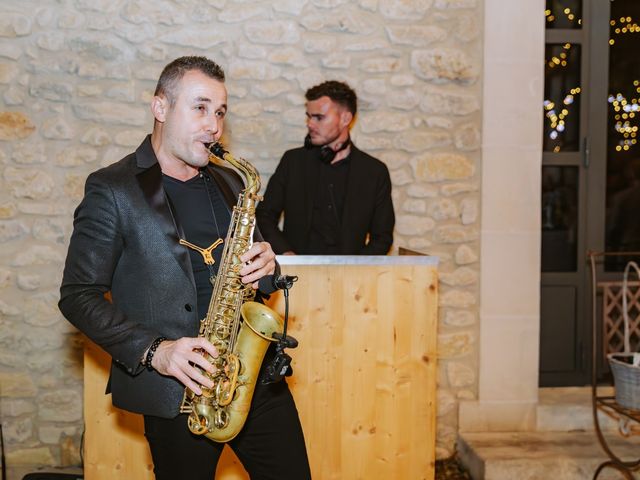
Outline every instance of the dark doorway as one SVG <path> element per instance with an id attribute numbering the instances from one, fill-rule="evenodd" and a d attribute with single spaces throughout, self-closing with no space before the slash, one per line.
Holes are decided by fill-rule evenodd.
<path id="1" fill-rule="evenodd" d="M 588 324 L 583 322 L 585 315 L 585 265 L 581 258 L 587 244 L 584 234 L 586 212 L 586 192 L 588 120 L 589 103 L 585 93 L 590 91 L 589 74 L 589 12 L 582 0 L 547 0 L 546 12 L 545 80 L 541 206 L 541 299 L 540 384 L 546 386 L 587 384 L 588 379 Z"/>
<path id="2" fill-rule="evenodd" d="M 545 69 L 544 133 L 542 171 L 542 226 L 540 377 L 541 386 L 587 385 L 590 381 L 591 312 L 586 251 L 640 251 L 640 183 L 640 76 L 640 3 L 636 0 L 547 0 L 545 15 L 547 23 Z M 628 258 L 611 257 L 598 266 L 598 278 L 604 279 L 623 269 Z"/>

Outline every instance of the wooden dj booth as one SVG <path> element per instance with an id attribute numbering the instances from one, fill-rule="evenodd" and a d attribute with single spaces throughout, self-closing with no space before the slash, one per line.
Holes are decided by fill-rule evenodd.
<path id="1" fill-rule="evenodd" d="M 294 376 L 287 378 L 299 410 L 314 479 L 434 479 L 436 419 L 436 354 L 438 293 L 437 258 L 424 256 L 341 257 L 337 256 L 280 256 L 283 274 L 298 275 L 299 280 L 289 292 L 289 333 L 299 340 L 299 348 L 287 351 L 293 358 Z M 141 417 L 112 407 L 110 396 L 104 394 L 110 362 L 109 357 L 88 340 L 85 351 L 85 372 L 84 413 L 85 417 L 84 472 L 86 480 L 153 479 L 152 464 L 144 435 Z M 216 480 L 244 480 L 250 478 L 228 447 L 219 462 Z M 270 306 L 283 316 L 285 302 L 281 291 L 271 297 Z"/>

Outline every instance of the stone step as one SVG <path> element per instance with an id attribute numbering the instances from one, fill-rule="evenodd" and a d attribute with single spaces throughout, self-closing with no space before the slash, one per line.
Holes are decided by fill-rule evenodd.
<path id="1" fill-rule="evenodd" d="M 469 471 L 474 480 L 584 480 L 591 479 L 597 467 L 608 458 L 594 432 L 525 432 L 503 433 L 494 432 L 490 433 L 460 433 L 457 447 L 460 460 Z M 624 460 L 638 460 L 640 456 L 640 435 L 626 438 L 614 433 L 605 433 L 607 443 L 614 453 Z M 618 480 L 624 477 L 618 472 L 609 468 L 602 471 L 597 480 Z M 637 472 L 635 478 L 640 478 Z"/>
<path id="2" fill-rule="evenodd" d="M 592 402 L 592 392 L 591 387 L 562 387 L 560 388 L 540 388 L 538 404 L 536 410 L 536 431 L 562 431 L 566 432 L 575 431 L 594 431 L 594 425 Z M 601 430 L 614 431 L 618 430 L 618 421 L 607 415 L 603 412 L 599 412 L 599 422 Z M 598 395 L 614 395 L 614 390 L 610 387 L 598 387 Z"/>

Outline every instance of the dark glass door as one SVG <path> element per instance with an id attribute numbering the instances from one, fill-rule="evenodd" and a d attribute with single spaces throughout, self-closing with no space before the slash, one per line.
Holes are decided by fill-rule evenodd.
<path id="1" fill-rule="evenodd" d="M 544 112 L 541 208 L 541 300 L 540 383 L 547 386 L 584 384 L 588 379 L 587 342 L 588 330 L 583 321 L 585 311 L 583 301 L 585 268 L 581 257 L 584 250 L 586 179 L 585 155 L 587 150 L 588 120 L 583 97 L 588 88 L 588 37 L 582 0 L 547 0 L 545 15 L 546 23 Z"/>
<path id="2" fill-rule="evenodd" d="M 591 308 L 590 279 L 586 256 L 586 251 L 636 251 L 640 250 L 640 174 L 640 55 L 640 2 L 636 0 L 547 0 L 547 18 L 544 117 L 544 148 L 542 166 L 542 223 L 540 382 L 542 386 L 569 385 L 584 385 L 590 382 L 591 344 Z M 619 278 L 619 273 L 630 258 L 613 257 L 598 265 L 598 280 Z"/>

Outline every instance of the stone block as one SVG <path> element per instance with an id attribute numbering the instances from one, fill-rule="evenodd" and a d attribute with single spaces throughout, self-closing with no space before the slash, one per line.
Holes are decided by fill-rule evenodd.
<path id="1" fill-rule="evenodd" d="M 293 21 L 283 20 L 266 20 L 262 21 L 247 22 L 243 29 L 249 41 L 262 45 L 290 45 L 298 43 L 300 39 L 300 32 L 297 26 Z"/>
<path id="2" fill-rule="evenodd" d="M 0 220 L 0 243 L 8 242 L 9 241 L 22 238 L 29 233 L 29 228 L 22 222 L 18 220 Z"/>
<path id="3" fill-rule="evenodd" d="M 41 395 L 37 398 L 39 417 L 44 421 L 67 422 L 73 422 L 82 419 L 82 395 L 77 391 L 65 389 Z"/>
<path id="4" fill-rule="evenodd" d="M 477 294 L 463 290 L 449 290 L 441 293 L 439 299 L 439 306 L 441 307 L 468 308 L 477 305 Z"/>
<path id="5" fill-rule="evenodd" d="M 272 4 L 274 11 L 289 14 L 298 17 L 308 3 L 308 0 L 281 0 Z"/>
<path id="6" fill-rule="evenodd" d="M 100 102 L 94 103 L 82 102 L 78 102 L 73 104 L 73 110 L 79 119 L 114 125 L 141 126 L 145 126 L 147 122 L 147 114 L 145 110 L 136 106 L 130 106 L 112 102 Z"/>
<path id="7" fill-rule="evenodd" d="M 447 309 L 444 312 L 444 324 L 453 327 L 468 327 L 475 324 L 477 320 L 477 316 L 476 313 L 469 310 Z"/>
<path id="8" fill-rule="evenodd" d="M 454 225 L 445 225 L 437 228 L 434 235 L 434 240 L 441 244 L 456 243 L 464 243 L 477 240 L 478 236 L 478 230 L 467 227 Z"/>
<path id="9" fill-rule="evenodd" d="M 438 131 L 421 131 L 412 130 L 408 131 L 403 131 L 396 135 L 393 142 L 395 147 L 410 152 L 422 152 L 426 150 L 449 146 L 452 142 L 451 136 L 448 132 Z M 423 177 L 416 175 L 417 180 L 424 180 Z M 412 159 L 412 164 L 415 162 Z"/>
<path id="10" fill-rule="evenodd" d="M 477 271 L 467 267 L 461 267 L 452 272 L 440 272 L 439 278 L 442 283 L 449 286 L 470 286 L 478 283 L 479 276 Z"/>
<path id="11" fill-rule="evenodd" d="M 466 115 L 480 110 L 480 103 L 479 99 L 476 95 L 468 93 L 467 89 L 456 90 L 448 88 L 444 89 L 429 87 L 424 91 L 420 105 L 420 108 L 427 113 L 445 115 Z"/>
<path id="12" fill-rule="evenodd" d="M 37 393 L 36 387 L 30 375 L 27 373 L 15 371 L 15 372 L 0 372 L 0 383 L 2 386 L 2 394 L 3 398 L 15 398 L 34 397 Z"/>
<path id="13" fill-rule="evenodd" d="M 396 220 L 395 230 L 402 235 L 423 235 L 426 233 L 431 231 L 435 227 L 435 223 L 433 219 L 427 217 L 414 215 L 403 215 Z"/>
<path id="14" fill-rule="evenodd" d="M 59 116 L 43 119 L 41 130 L 42 135 L 47 139 L 54 140 L 69 140 L 73 138 L 75 132 L 72 126 L 63 118 Z"/>
<path id="15" fill-rule="evenodd" d="M 6 457 L 7 464 L 11 465 L 14 467 L 24 465 L 33 467 L 43 465 L 56 465 L 56 460 L 49 447 L 44 447 L 25 448 L 8 451 Z"/>
<path id="16" fill-rule="evenodd" d="M 0 112 L 0 140 L 11 140 L 22 139 L 30 136 L 35 130 L 35 128 L 28 116 L 20 112 Z"/>
<path id="17" fill-rule="evenodd" d="M 411 54 L 411 66 L 415 74 L 419 77 L 435 83 L 441 83 L 452 81 L 467 84 L 472 84 L 478 79 L 479 71 L 477 67 L 467 54 L 461 50 L 448 48 L 435 48 L 428 50 L 414 50 Z"/>
<path id="18" fill-rule="evenodd" d="M 434 43 L 443 41 L 447 35 L 447 31 L 443 28 L 431 25 L 407 25 L 397 26 L 386 26 L 386 31 L 390 41 L 394 44 L 409 45 L 416 47 L 424 47 Z"/>
<path id="19" fill-rule="evenodd" d="M 55 189 L 55 182 L 52 176 L 43 170 L 38 170 L 27 168 L 23 168 L 7 167 L 4 172 L 4 178 L 10 186 L 12 194 L 18 198 L 24 198 L 37 200 L 49 198 Z"/>
<path id="20" fill-rule="evenodd" d="M 475 335 L 471 332 L 458 332 L 460 333 L 444 334 L 438 335 L 438 357 L 444 359 L 462 357 L 472 352 L 475 341 Z"/>
<path id="21" fill-rule="evenodd" d="M 474 223 L 477 221 L 479 214 L 479 207 L 478 200 L 474 198 L 466 198 L 461 201 L 460 207 L 460 217 L 462 225 L 469 225 Z"/>
<path id="22" fill-rule="evenodd" d="M 474 385 L 476 380 L 476 375 L 474 369 L 463 363 L 451 361 L 447 365 L 447 374 L 450 387 L 457 388 L 468 387 Z"/>
<path id="23" fill-rule="evenodd" d="M 478 190 L 478 185 L 473 183 L 448 183 L 441 186 L 440 190 L 441 194 L 448 197 L 458 195 L 464 193 L 474 192 Z"/>
<path id="24" fill-rule="evenodd" d="M 380 3 L 379 6 L 380 13 L 385 17 L 394 20 L 409 20 L 416 21 L 423 18 L 433 3 L 433 0 L 385 0 Z"/>
<path id="25" fill-rule="evenodd" d="M 24 36 L 28 35 L 32 32 L 33 22 L 28 16 L 18 13 L 13 13 L 5 11 L 0 18 L 0 37 L 12 38 Z"/>
<path id="26" fill-rule="evenodd" d="M 475 167 L 469 158 L 463 155 L 452 153 L 426 153 L 413 158 L 411 162 L 416 178 L 421 181 L 436 182 L 447 180 L 458 180 L 467 179 L 473 176 L 475 172 Z M 444 134 L 441 134 L 433 143 L 444 143 L 449 137 Z M 427 145 L 430 137 L 425 137 L 423 144 Z M 414 151 L 422 150 L 416 148 Z"/>
<path id="27" fill-rule="evenodd" d="M 435 199 L 430 202 L 427 212 L 430 217 L 437 221 L 447 220 L 458 217 L 459 211 L 457 203 L 450 199 L 444 198 L 439 199 Z"/>
<path id="28" fill-rule="evenodd" d="M 257 5 L 244 4 L 242 5 L 228 5 L 218 14 L 217 18 L 220 22 L 233 24 L 237 23 L 241 23 L 252 18 L 268 18 L 269 12 L 265 7 Z"/>
<path id="29" fill-rule="evenodd" d="M 19 73 L 19 69 L 17 64 L 11 63 L 0 63 L 0 84 L 9 84 L 17 77 Z"/>

